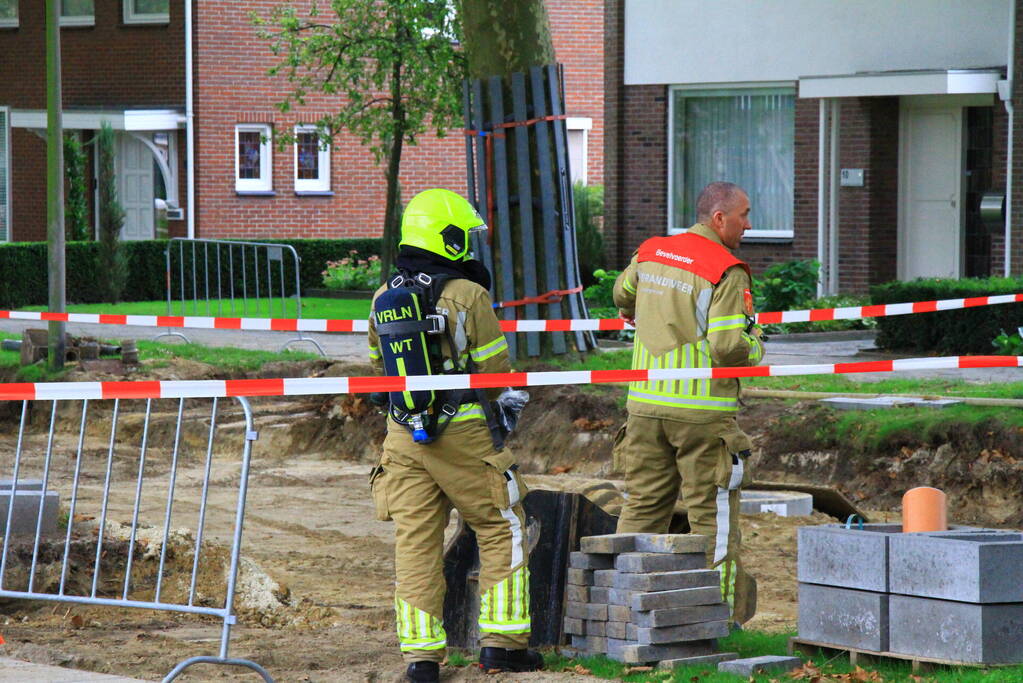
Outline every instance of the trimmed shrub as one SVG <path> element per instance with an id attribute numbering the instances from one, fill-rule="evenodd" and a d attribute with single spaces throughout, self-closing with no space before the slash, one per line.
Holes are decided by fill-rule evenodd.
<path id="1" fill-rule="evenodd" d="M 991 341 L 1004 330 L 1013 331 L 1023 324 L 1023 302 L 917 314 L 890 316 L 878 318 L 877 345 L 884 349 L 942 353 L 951 355 L 995 353 Z M 892 282 L 871 287 L 871 301 L 875 304 L 911 302 L 975 297 L 1023 292 L 1023 279 L 1005 278 L 971 278 L 955 280 L 949 279 L 919 279 L 907 282 Z"/>
<path id="2" fill-rule="evenodd" d="M 13 310 L 28 305 L 45 305 L 47 301 L 47 244 L 42 242 L 0 244 L 0 272 L 6 275 L 0 279 L 0 309 Z M 166 297 L 165 279 L 166 265 L 165 257 L 168 241 L 163 240 L 121 242 L 128 264 L 128 279 L 121 299 L 135 301 L 161 300 Z M 379 237 L 341 239 L 281 240 L 277 243 L 293 245 L 300 257 L 300 279 L 303 290 L 322 286 L 322 273 L 327 261 L 341 259 L 354 248 L 362 254 L 378 254 L 380 245 Z M 72 303 L 95 303 L 103 300 L 102 293 L 96 286 L 96 275 L 99 270 L 99 242 L 67 242 L 65 251 L 67 300 Z"/>

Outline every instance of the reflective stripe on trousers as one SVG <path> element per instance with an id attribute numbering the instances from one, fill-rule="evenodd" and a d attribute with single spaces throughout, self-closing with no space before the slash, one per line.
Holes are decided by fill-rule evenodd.
<path id="1" fill-rule="evenodd" d="M 736 454 L 732 454 L 733 463 L 727 488 L 718 487 L 716 499 L 716 525 L 717 529 L 715 543 L 715 553 L 713 562 L 715 566 L 727 557 L 731 556 L 729 542 L 731 527 L 731 492 L 739 488 L 743 479 L 744 469 L 744 460 Z"/>
<path id="2" fill-rule="evenodd" d="M 488 589 L 481 597 L 479 623 L 480 633 L 525 634 L 530 632 L 529 597 L 529 571 L 524 563 L 504 580 Z"/>
<path id="3" fill-rule="evenodd" d="M 409 650 L 438 650 L 446 647 L 446 633 L 444 629 L 442 620 L 416 608 L 395 595 L 396 629 L 402 653 Z"/>

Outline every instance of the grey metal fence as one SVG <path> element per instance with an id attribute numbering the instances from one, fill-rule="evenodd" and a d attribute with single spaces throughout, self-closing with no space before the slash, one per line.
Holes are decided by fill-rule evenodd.
<path id="1" fill-rule="evenodd" d="M 257 439 L 250 405 L 244 397 L 235 399 L 242 412 L 223 409 L 221 400 L 201 399 L 73 400 L 23 401 L 15 449 L 0 453 L 0 466 L 11 468 L 7 502 L 0 567 L 0 597 L 116 607 L 130 607 L 211 616 L 222 621 L 219 654 L 183 659 L 163 680 L 171 681 L 193 664 L 208 663 L 249 667 L 271 683 L 271 676 L 256 662 L 228 657 L 238 571 L 252 442 Z M 209 502 L 211 496 L 234 501 L 233 514 L 217 519 Z M 230 543 L 228 559 L 210 545 L 213 535 Z M 67 496 L 66 517 L 58 512 L 57 493 Z M 225 415 L 232 420 L 231 430 L 217 428 Z M 186 467 L 188 480 L 179 483 L 179 476 Z M 225 467 L 233 476 L 222 476 Z"/>
<path id="2" fill-rule="evenodd" d="M 172 238 L 165 252 L 166 270 L 167 315 L 233 317 L 302 318 L 300 272 L 300 258 L 292 245 L 227 240 Z M 326 355 L 319 342 L 296 331 L 297 336 L 282 345 L 282 350 L 292 344 L 302 342 L 314 345 L 322 355 Z M 156 337 L 175 336 L 188 340 L 181 332 L 170 330 Z"/>

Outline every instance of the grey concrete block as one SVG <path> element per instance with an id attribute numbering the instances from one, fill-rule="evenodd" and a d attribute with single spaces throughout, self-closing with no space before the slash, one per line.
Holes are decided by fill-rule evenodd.
<path id="1" fill-rule="evenodd" d="M 727 619 L 729 615 L 729 609 L 726 603 L 720 602 L 716 604 L 696 605 L 679 608 L 632 612 L 632 620 L 637 626 L 651 628 L 699 623 Z"/>
<path id="2" fill-rule="evenodd" d="M 632 598 L 636 591 L 620 589 L 610 589 L 608 596 L 608 602 L 609 606 L 623 606 L 626 608 L 631 610 Z"/>
<path id="3" fill-rule="evenodd" d="M 766 655 L 757 657 L 730 660 L 718 663 L 718 671 L 730 673 L 748 678 L 758 673 L 769 673 L 791 671 L 804 665 L 799 657 Z"/>
<path id="4" fill-rule="evenodd" d="M 584 654 L 589 654 L 587 644 L 586 637 L 583 635 L 578 635 L 572 634 L 570 640 L 571 646 Z"/>
<path id="5" fill-rule="evenodd" d="M 798 595 L 798 632 L 801 639 L 875 651 L 886 651 L 889 647 L 889 594 L 800 583 Z"/>
<path id="6" fill-rule="evenodd" d="M 896 595 L 890 595 L 890 617 L 891 627 L 890 650 L 896 653 L 944 659 L 966 663 L 989 664 L 1023 663 L 1023 603 L 993 604 L 978 604 Z"/>
<path id="7" fill-rule="evenodd" d="M 624 622 L 628 622 L 632 620 L 633 613 L 630 607 L 627 605 L 610 604 L 608 607 L 608 621 Z"/>
<path id="8" fill-rule="evenodd" d="M 617 621 L 607 621 L 605 629 L 605 635 L 610 639 L 618 639 L 623 640 L 628 639 L 628 631 L 627 627 L 631 625 L 627 622 Z"/>
<path id="9" fill-rule="evenodd" d="M 603 621 L 607 620 L 607 605 L 597 605 L 589 603 L 566 602 L 565 616 L 576 619 Z"/>
<path id="10" fill-rule="evenodd" d="M 798 582 L 856 589 L 883 593 L 888 591 L 888 539 L 895 534 L 901 534 L 901 524 L 866 524 L 861 530 L 856 527 L 848 529 L 841 525 L 804 526 L 798 529 L 797 576 Z"/>
<path id="11" fill-rule="evenodd" d="M 40 487 L 34 490 L 22 490 L 21 484 L 27 480 L 21 480 L 14 498 L 13 512 L 11 514 L 11 534 L 35 534 L 40 514 L 40 498 L 42 493 L 42 521 L 41 530 L 43 534 L 50 534 L 56 532 L 59 513 L 59 494 L 55 491 L 48 491 L 43 494 Z M 12 496 L 9 488 L 6 493 L 0 491 L 0 533 L 6 528 L 8 512 Z"/>
<path id="12" fill-rule="evenodd" d="M 586 635 L 585 622 L 583 620 L 566 616 L 563 621 L 563 632 L 572 635 Z"/>
<path id="13" fill-rule="evenodd" d="M 669 591 L 634 593 L 632 597 L 631 607 L 635 611 L 657 610 L 718 603 L 721 599 L 720 586 L 693 588 Z"/>
<path id="14" fill-rule="evenodd" d="M 679 571 L 643 573 L 617 573 L 614 578 L 614 587 L 620 589 L 643 591 L 659 591 L 719 585 L 720 581 L 720 572 L 715 569 L 696 569 Z"/>
<path id="15" fill-rule="evenodd" d="M 606 621 L 594 621 L 588 620 L 584 622 L 586 634 L 588 636 L 595 636 L 606 637 Z"/>
<path id="16" fill-rule="evenodd" d="M 609 594 L 612 589 L 607 587 L 595 587 L 590 587 L 590 603 L 598 603 L 609 604 Z"/>
<path id="17" fill-rule="evenodd" d="M 38 491 L 42 490 L 42 479 L 23 479 L 19 478 L 17 481 L 17 489 L 20 491 Z M 12 479 L 0 479 L 0 492 L 4 491 L 8 491 L 13 488 L 14 480 Z"/>
<path id="18" fill-rule="evenodd" d="M 711 655 L 662 660 L 657 665 L 657 669 L 673 669 L 677 667 L 687 667 L 694 666 L 715 665 L 724 661 L 734 660 L 738 657 L 737 653 L 731 652 L 724 652 Z"/>
<path id="19" fill-rule="evenodd" d="M 706 559 L 704 553 L 671 554 L 667 553 L 624 553 L 617 556 L 614 561 L 614 566 L 619 572 L 630 573 L 639 573 L 662 572 L 699 569 L 706 569 Z"/>
<path id="20" fill-rule="evenodd" d="M 708 622 L 692 624 L 651 628 L 636 627 L 636 634 L 635 639 L 640 645 L 655 644 L 664 644 L 721 638 L 729 635 L 728 621 L 713 621 Z"/>
<path id="21" fill-rule="evenodd" d="M 607 638 L 603 636 L 597 636 L 587 635 L 585 638 L 585 649 L 591 654 L 603 654 L 607 652 Z"/>
<path id="22" fill-rule="evenodd" d="M 903 536 L 901 524 L 869 524 L 847 528 L 842 524 L 800 527 L 798 534 L 797 578 L 799 582 L 810 583 L 878 592 L 889 592 L 889 541 L 894 537 Z M 972 533 L 984 531 L 969 527 L 951 527 L 953 531 Z"/>
<path id="23" fill-rule="evenodd" d="M 764 491 L 742 490 L 740 494 L 740 513 L 745 514 L 773 513 L 779 516 L 807 516 L 812 514 L 813 508 L 813 499 L 810 494 L 787 491 Z"/>
<path id="24" fill-rule="evenodd" d="M 570 585 L 590 586 L 594 584 L 594 570 L 571 568 L 567 569 L 566 583 Z"/>
<path id="25" fill-rule="evenodd" d="M 691 534 L 641 534 L 636 537 L 635 544 L 635 550 L 639 552 L 652 553 L 670 553 L 674 554 L 687 553 L 706 553 L 708 541 L 706 536 Z"/>
<path id="26" fill-rule="evenodd" d="M 586 586 L 581 586 L 568 584 L 565 588 L 565 600 L 569 602 L 585 603 L 590 601 L 590 587 Z"/>
<path id="27" fill-rule="evenodd" d="M 635 551 L 636 547 L 637 534 L 611 534 L 581 537 L 580 542 L 580 551 L 587 553 L 616 554 Z"/>
<path id="28" fill-rule="evenodd" d="M 819 399 L 820 402 L 839 410 L 872 410 L 880 408 L 892 408 L 904 406 L 939 408 L 944 408 L 962 403 L 962 401 L 954 399 L 928 399 L 913 397 L 891 396 L 879 396 L 877 397 L 838 397 Z"/>
<path id="29" fill-rule="evenodd" d="M 892 537 L 889 542 L 889 588 L 892 593 L 975 603 L 1007 603 L 1023 601 L 1023 535 L 1016 533 L 950 533 L 944 534 L 904 534 Z"/>
<path id="30" fill-rule="evenodd" d="M 582 553 L 584 552 L 572 552 L 570 555 L 570 568 L 584 569 L 611 569 L 614 565 L 614 555 Z"/>
<path id="31" fill-rule="evenodd" d="M 695 641 L 665 645 L 642 645 L 620 640 L 608 639 L 607 657 L 625 663 L 643 663 L 710 655 L 715 654 L 716 640 Z"/>
<path id="32" fill-rule="evenodd" d="M 593 575 L 593 583 L 592 585 L 600 587 L 614 587 L 614 577 L 618 575 L 618 572 L 614 569 L 604 569 L 602 570 L 594 570 Z"/>

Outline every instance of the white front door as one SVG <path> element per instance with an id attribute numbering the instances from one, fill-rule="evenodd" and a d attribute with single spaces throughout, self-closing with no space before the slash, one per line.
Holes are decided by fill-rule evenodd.
<path id="1" fill-rule="evenodd" d="M 962 227 L 963 105 L 952 98 L 908 97 L 903 99 L 900 114 L 900 196 L 898 255 L 898 273 L 901 280 L 923 277 L 959 278 L 962 272 L 963 232 Z"/>
<path id="2" fill-rule="evenodd" d="M 125 220 L 121 235 L 123 240 L 145 240 L 154 238 L 154 187 L 153 170 L 154 160 L 151 152 L 144 144 L 130 135 L 122 133 L 118 135 L 117 173 L 119 198 L 125 213 Z"/>

